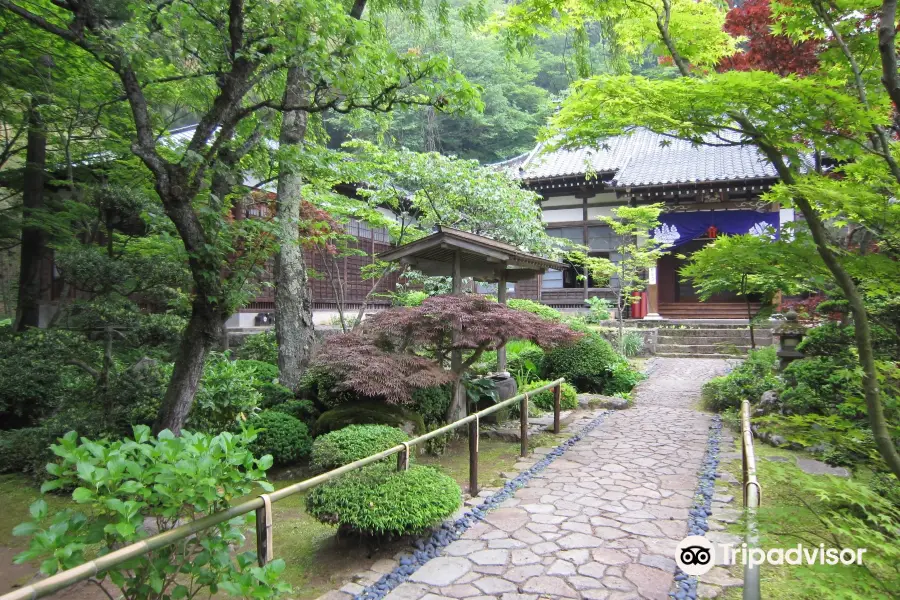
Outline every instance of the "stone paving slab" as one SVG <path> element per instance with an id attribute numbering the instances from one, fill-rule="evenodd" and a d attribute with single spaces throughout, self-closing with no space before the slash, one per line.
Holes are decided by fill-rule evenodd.
<path id="1" fill-rule="evenodd" d="M 487 513 L 483 521 L 471 527 L 439 557 L 431 560 L 385 597 L 391 600 L 416 600 L 444 598 L 467 600 L 494 598 L 509 600 L 547 598 L 664 600 L 672 587 L 675 572 L 674 549 L 687 532 L 687 520 L 708 435 L 710 416 L 695 409 L 703 382 L 726 371 L 726 360 L 657 359 L 651 376 L 634 391 L 634 408 L 610 413 L 603 423 L 537 475 L 500 508 Z"/>

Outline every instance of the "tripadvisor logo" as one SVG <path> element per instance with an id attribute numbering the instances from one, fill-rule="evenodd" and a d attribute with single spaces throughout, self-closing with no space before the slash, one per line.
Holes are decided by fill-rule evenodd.
<path id="1" fill-rule="evenodd" d="M 774 548 L 767 550 L 760 548 L 748 548 L 747 544 L 721 544 L 715 545 L 704 536 L 688 536 L 677 545 L 675 558 L 678 566 L 688 576 L 696 576 L 705 574 L 716 564 L 728 566 L 738 564 L 753 567 L 765 564 L 774 565 L 816 565 L 862 565 L 863 555 L 868 550 L 864 548 L 853 549 L 849 548 L 826 548 L 823 543 L 816 547 L 806 547 L 801 544 L 790 548 Z"/>

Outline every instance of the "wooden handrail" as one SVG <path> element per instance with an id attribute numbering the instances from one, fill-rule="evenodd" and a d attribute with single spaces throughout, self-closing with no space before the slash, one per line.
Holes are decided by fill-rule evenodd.
<path id="1" fill-rule="evenodd" d="M 750 417 L 750 401 L 744 400 L 741 406 L 742 466 L 743 470 L 743 499 L 746 518 L 746 541 L 748 550 L 758 545 L 758 533 L 756 521 L 756 512 L 761 502 L 761 488 L 757 479 L 756 460 L 754 451 Z M 761 596 L 759 565 L 754 565 L 748 560 L 744 570 L 743 600 L 759 600 Z"/>
<path id="2" fill-rule="evenodd" d="M 0 600 L 24 600 L 41 598 L 109 570 L 124 562 L 152 551 L 175 543 L 198 533 L 205 529 L 255 511 L 265 513 L 265 501 L 261 496 L 253 499 L 118 549 L 103 556 L 0 596 Z M 267 494 L 269 502 L 274 503 L 332 480 L 344 474 L 405 451 L 410 447 L 422 443 L 467 424 L 475 425 L 480 419 L 518 401 L 527 421 L 527 397 L 551 389 L 558 390 L 565 379 L 560 378 L 535 389 L 508 399 L 389 449 L 295 484 L 279 489 Z M 271 554 L 271 549 L 266 547 L 264 529 L 272 525 L 264 519 L 257 519 L 258 554 L 261 564 L 265 563 L 267 554 Z M 475 489 L 470 488 L 471 496 L 477 495 L 477 441 L 478 433 L 475 429 L 475 458 L 469 464 L 474 467 L 474 473 L 470 474 L 470 483 L 474 479 Z M 554 424 L 559 422 L 559 404 L 554 402 Z M 527 427 L 524 431 L 523 446 L 527 446 Z"/>

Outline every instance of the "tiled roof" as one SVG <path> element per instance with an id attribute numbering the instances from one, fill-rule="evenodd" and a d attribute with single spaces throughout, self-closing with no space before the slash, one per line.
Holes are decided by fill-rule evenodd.
<path id="1" fill-rule="evenodd" d="M 541 144 L 521 162 L 514 163 L 515 175 L 527 182 L 586 175 L 589 171 L 597 174 L 611 174 L 613 187 L 629 187 L 753 179 L 778 177 L 775 169 L 761 154 L 756 147 L 749 145 L 704 145 L 694 146 L 688 141 L 672 138 L 640 128 L 630 133 L 608 138 L 594 148 L 564 149 L 544 152 L 545 145 Z M 726 144 L 722 140 L 710 135 L 708 141 L 713 144 Z M 727 140 L 737 142 L 733 135 L 721 135 Z"/>

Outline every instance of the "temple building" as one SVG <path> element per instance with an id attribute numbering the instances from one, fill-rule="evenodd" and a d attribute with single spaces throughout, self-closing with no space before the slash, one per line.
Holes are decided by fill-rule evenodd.
<path id="1" fill-rule="evenodd" d="M 678 255 L 688 256 L 722 234 L 777 235 L 781 225 L 794 219 L 794 212 L 760 200 L 761 195 L 779 180 L 774 168 L 754 146 L 742 144 L 731 134 L 708 135 L 707 144 L 698 145 L 638 128 L 630 133 L 609 138 L 592 148 L 549 150 L 541 143 L 531 152 L 501 165 L 528 188 L 540 194 L 544 224 L 549 234 L 588 247 L 591 255 L 617 260 L 615 248 L 619 243 L 611 229 L 597 218 L 610 215 L 616 206 L 664 202 L 665 208 L 653 237 L 671 243 L 670 251 L 649 270 L 647 298 L 636 316 L 652 319 L 746 318 L 746 306 L 735 295 L 721 295 L 700 303 L 692 284 L 677 272 L 685 262 Z M 519 282 L 514 296 L 529 298 L 559 308 L 583 308 L 585 299 L 594 296 L 613 298 L 615 290 L 598 286 L 588 277 L 581 277 L 574 266 L 564 271 L 551 271 L 532 281 Z"/>

